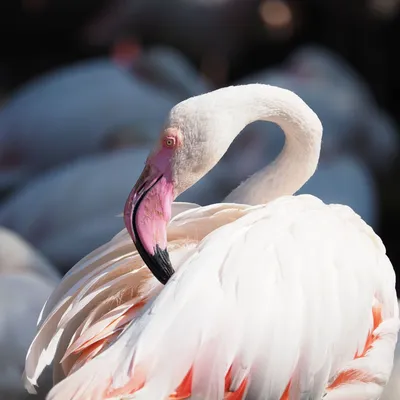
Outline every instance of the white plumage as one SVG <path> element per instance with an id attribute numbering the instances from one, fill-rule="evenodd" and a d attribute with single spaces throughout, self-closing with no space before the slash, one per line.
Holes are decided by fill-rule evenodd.
<path id="1" fill-rule="evenodd" d="M 148 298 L 148 304 L 115 344 L 57 387 L 50 399 L 89 399 L 95 389 L 101 391 L 111 377 L 123 387 L 135 371 L 125 372 L 130 363 L 144 368 L 146 377 L 155 376 L 136 396 L 140 399 L 162 399 L 177 387 L 191 367 L 200 368 L 191 386 L 200 388 L 191 395 L 209 399 L 220 399 L 223 381 L 212 381 L 224 376 L 233 362 L 233 381 L 239 380 L 232 389 L 236 389 L 251 370 L 257 371 L 249 386 L 249 393 L 260 399 L 281 396 L 293 373 L 292 390 L 300 388 L 316 398 L 321 397 L 328 382 L 347 370 L 356 369 L 373 378 L 371 383 L 350 382 L 345 393 L 372 393 L 368 398 L 376 399 L 390 374 L 391 365 L 387 358 L 394 351 L 398 321 L 397 303 L 393 292 L 388 294 L 385 288 L 394 285 L 394 273 L 380 240 L 366 224 L 348 208 L 341 206 L 327 206 L 313 196 L 280 198 L 265 206 L 216 205 L 189 210 L 176 216 L 170 225 L 170 245 L 172 249 L 181 241 L 188 244 L 171 251 L 172 259 L 178 271 L 158 296 L 162 287 L 153 277 L 136 295 L 136 301 Z M 56 327 L 59 320 L 59 330 L 77 318 L 73 325 L 91 327 L 93 315 L 108 303 L 107 297 L 118 292 L 123 299 L 139 279 L 134 274 L 148 276 L 126 232 L 96 254 L 77 265 L 69 274 L 49 305 L 53 311 L 35 343 L 45 347 L 51 336 L 58 337 Z M 356 352 L 362 355 L 366 340 L 373 327 L 371 308 L 381 303 L 384 322 L 375 333 L 381 337 L 367 357 L 353 359 Z M 62 353 L 76 341 L 71 330 L 62 337 Z M 329 391 L 328 399 L 352 397 L 333 397 L 345 388 Z M 228 221 L 234 221 L 206 236 L 209 231 Z M 86 388 L 75 397 L 70 394 L 81 386 Z M 214 395 L 200 392 L 205 389 L 217 391 Z M 207 358 L 197 360 L 195 354 L 204 354 Z M 209 221 L 213 218 L 219 220 L 213 227 Z M 131 296 L 124 300 L 128 308 Z M 181 264 L 179 258 L 183 250 L 184 254 Z M 94 283 L 102 276 L 102 283 Z M 111 313 L 111 321 L 118 316 Z M 84 311 L 79 304 L 86 304 Z M 36 355 L 41 353 L 34 347 Z"/>

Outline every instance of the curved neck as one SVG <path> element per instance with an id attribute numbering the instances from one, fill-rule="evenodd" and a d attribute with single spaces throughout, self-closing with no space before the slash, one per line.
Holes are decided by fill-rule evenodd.
<path id="1" fill-rule="evenodd" d="M 266 203 L 284 195 L 291 195 L 300 189 L 315 172 L 319 159 L 322 135 L 322 125 L 316 114 L 296 95 L 291 91 L 271 86 L 255 84 L 238 87 L 240 91 L 237 96 L 231 96 L 239 99 L 240 114 L 247 116 L 242 127 L 259 120 L 274 122 L 281 127 L 285 135 L 285 143 L 282 151 L 276 160 L 251 176 L 228 195 L 224 202 L 242 203 L 254 205 Z M 239 131 L 233 136 L 235 137 L 241 132 Z"/>

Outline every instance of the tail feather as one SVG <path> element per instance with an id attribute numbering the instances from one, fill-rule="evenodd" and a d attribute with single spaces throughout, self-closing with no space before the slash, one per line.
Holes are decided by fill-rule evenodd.
<path id="1" fill-rule="evenodd" d="M 378 399 L 382 393 L 384 387 L 387 383 L 391 374 L 393 363 L 388 363 L 388 360 L 393 359 L 393 355 L 397 340 L 397 332 L 399 328 L 399 323 L 398 318 L 392 318 L 380 323 L 372 333 L 372 339 L 368 338 L 367 343 L 368 347 L 363 355 L 357 356 L 343 368 L 338 372 L 333 381 L 329 386 L 324 400 Z M 379 370 L 379 376 L 375 373 Z"/>

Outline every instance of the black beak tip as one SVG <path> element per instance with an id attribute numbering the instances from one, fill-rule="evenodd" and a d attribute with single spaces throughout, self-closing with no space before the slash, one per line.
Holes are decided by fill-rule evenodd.
<path id="1" fill-rule="evenodd" d="M 150 268 L 155 276 L 161 283 L 165 285 L 174 273 L 174 270 L 171 263 L 167 249 L 162 249 L 157 245 L 156 245 L 154 253 L 151 257 L 154 268 Z"/>

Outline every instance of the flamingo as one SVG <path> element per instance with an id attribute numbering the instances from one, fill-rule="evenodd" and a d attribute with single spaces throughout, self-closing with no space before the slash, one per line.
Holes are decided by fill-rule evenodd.
<path id="1" fill-rule="evenodd" d="M 27 354 L 25 374 L 26 388 L 32 392 L 46 366 L 52 364 L 55 385 L 48 395 L 48 400 L 111 399 L 292 399 L 305 398 L 331 400 L 378 399 L 390 376 L 400 320 L 395 288 L 395 275 L 381 240 L 365 222 L 347 206 L 326 204 L 312 195 L 292 195 L 313 175 L 318 163 L 323 128 L 316 114 L 292 91 L 259 83 L 225 88 L 184 100 L 171 110 L 164 129 L 125 205 L 124 218 L 126 229 L 82 260 L 68 273 L 43 308 L 37 334 Z M 246 180 L 228 196 L 230 202 L 200 207 L 195 204 L 172 201 L 214 167 L 243 128 L 254 120 L 267 120 L 281 125 L 286 137 L 284 149 L 276 160 Z"/>

